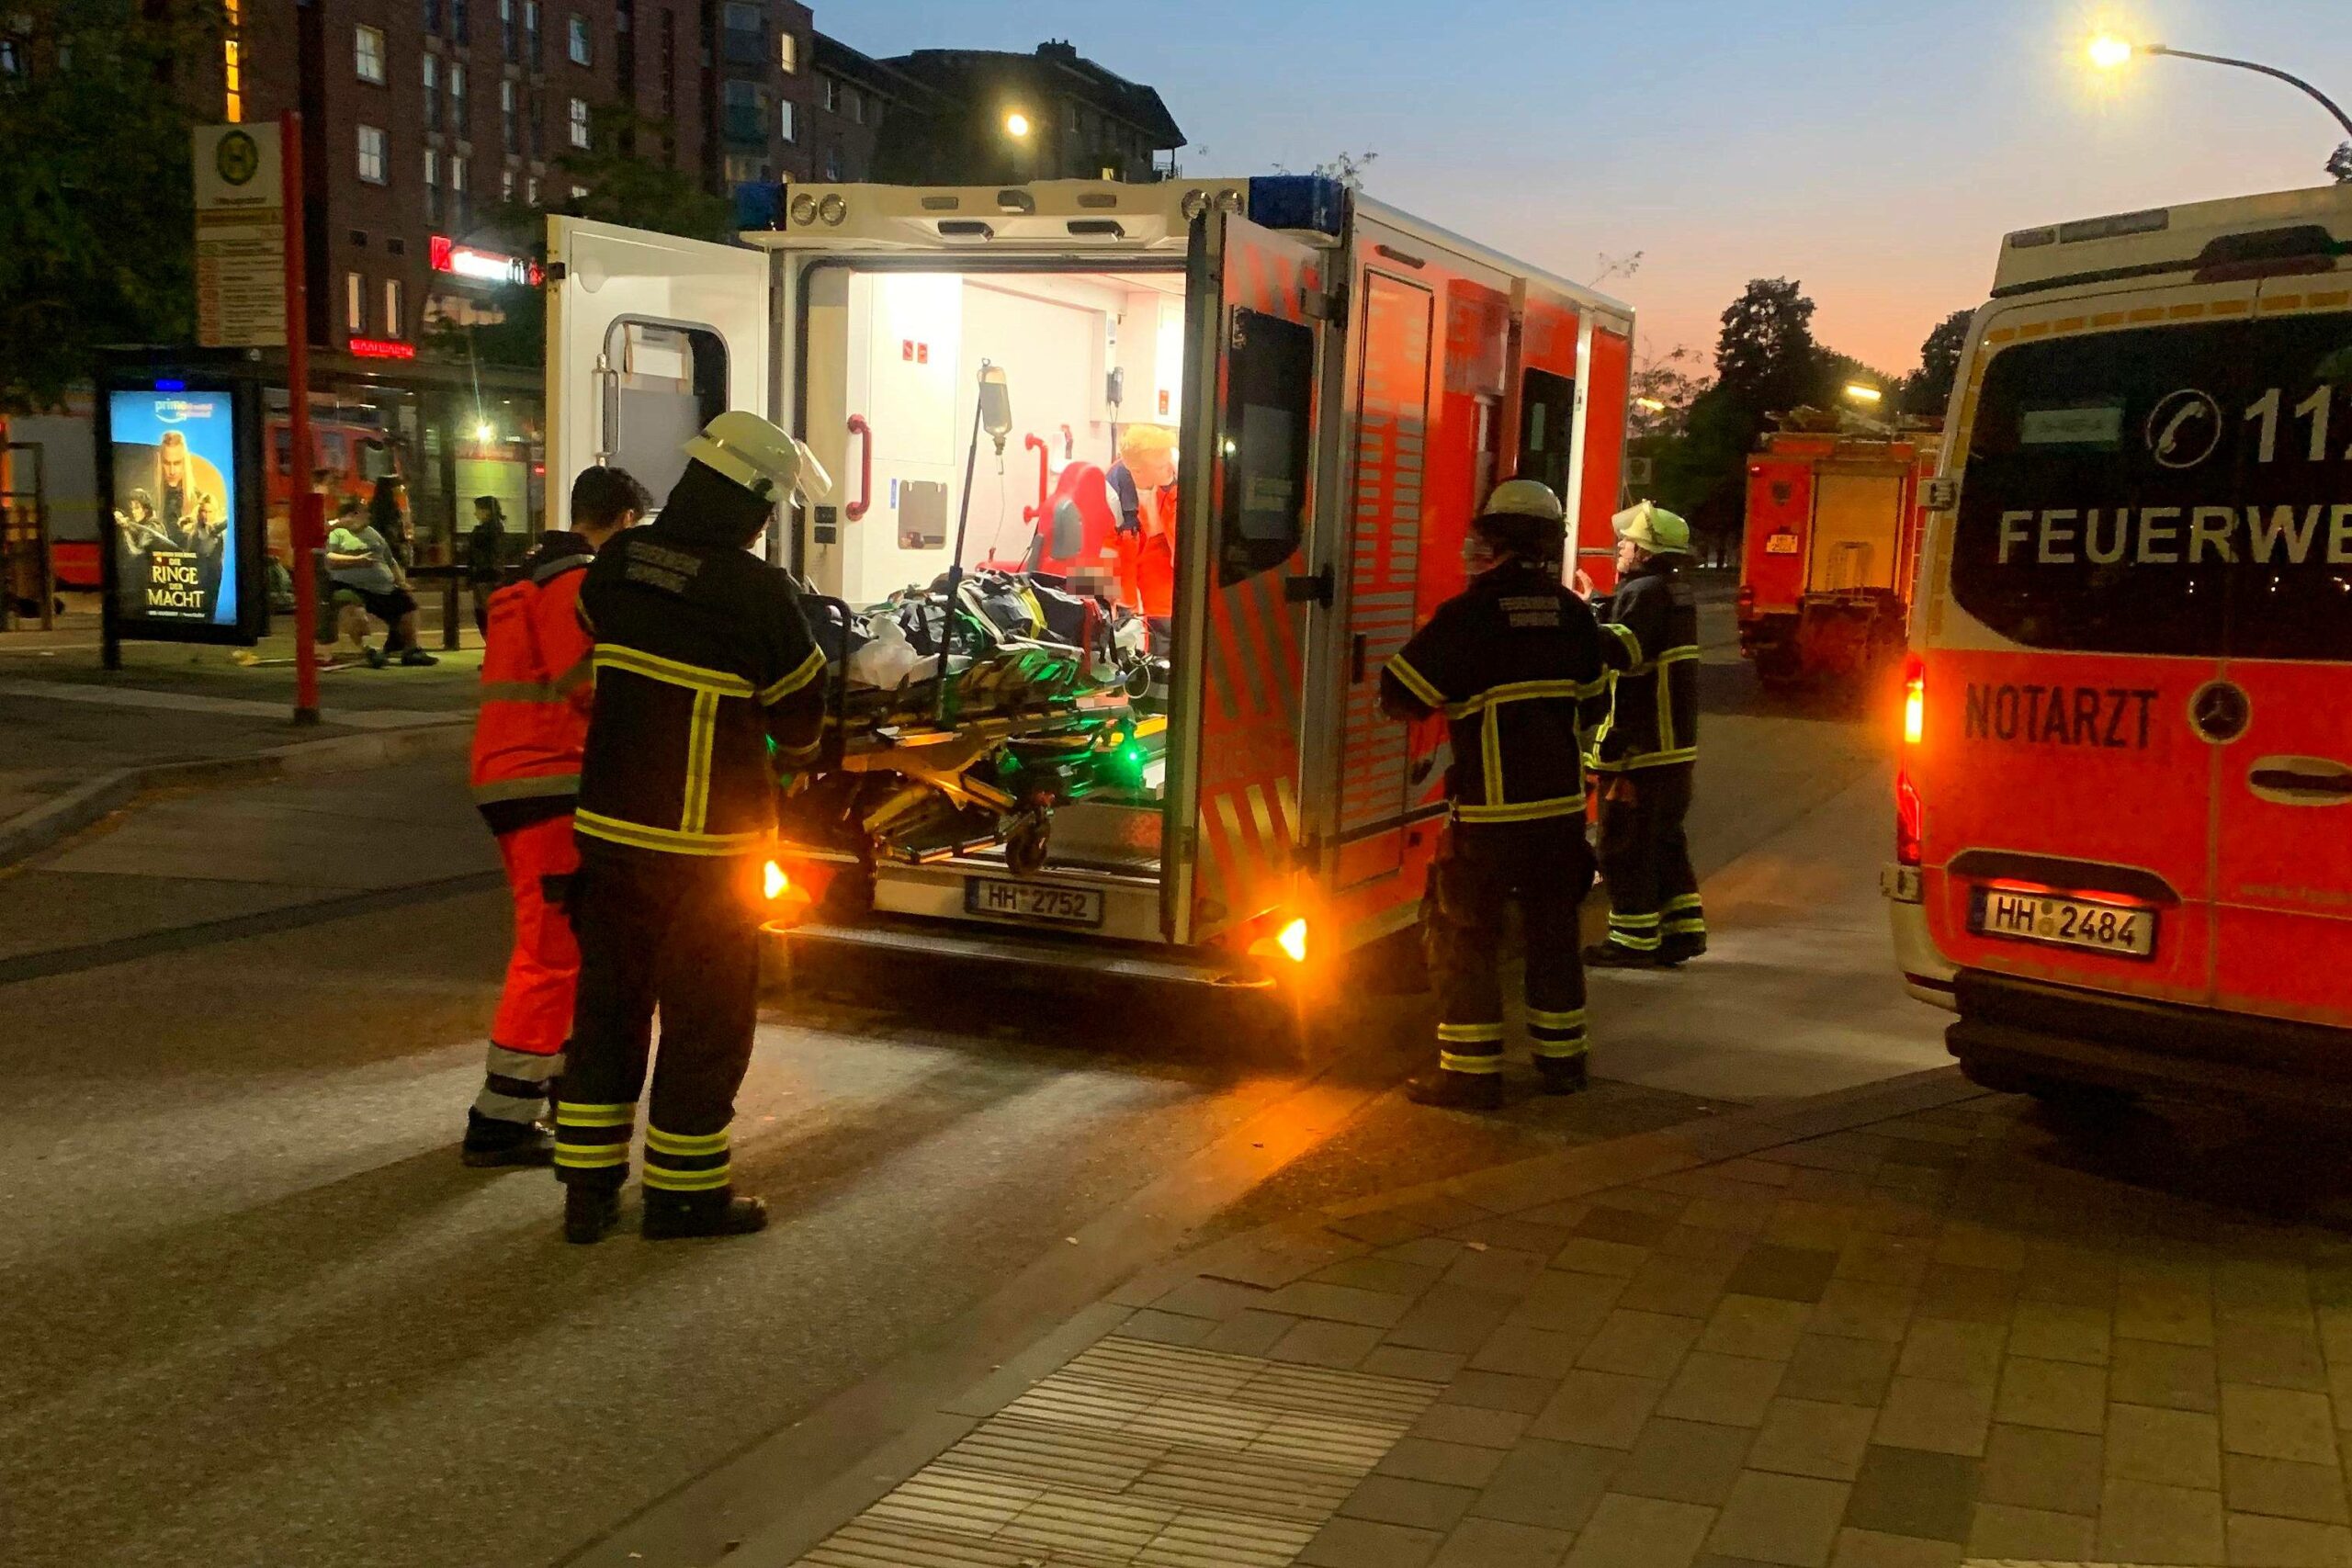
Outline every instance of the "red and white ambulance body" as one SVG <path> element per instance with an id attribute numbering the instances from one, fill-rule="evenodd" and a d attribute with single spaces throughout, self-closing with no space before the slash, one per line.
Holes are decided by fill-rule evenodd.
<path id="1" fill-rule="evenodd" d="M 1932 435 L 1907 432 L 1894 435 L 1787 429 L 1769 432 L 1747 462 L 1742 580 L 1736 605 L 1743 651 L 1766 682 L 1783 683 L 1813 679 L 1854 681 L 1899 654 L 1904 643 L 1921 528 L 1920 489 L 1939 460 Z"/>
<path id="2" fill-rule="evenodd" d="M 1899 957 L 1914 992 L 1958 1009 L 1950 1047 L 1980 1082 L 2036 1089 L 2165 1089 L 2288 1106 L 2352 1109 L 2352 186 L 2184 206 L 2014 233 L 2005 241 L 1992 300 L 1976 314 L 1954 400 L 1913 624 L 1897 865 L 1889 878 Z"/>
<path id="3" fill-rule="evenodd" d="M 1061 466 L 1114 462 L 1120 430 L 1139 420 L 1170 425 L 1181 445 L 1167 755 L 1126 799 L 1088 798 L 1055 812 L 1051 859 L 1034 876 L 1015 877 L 996 852 L 878 868 L 875 922 L 835 939 L 1032 955 L 1227 975 L 1308 931 L 1313 952 L 1334 954 L 1412 922 L 1443 808 L 1441 728 L 1411 732 L 1379 713 L 1377 675 L 1423 616 L 1461 587 L 1464 527 L 1495 481 L 1517 470 L 1564 491 L 1589 569 L 1608 555 L 1623 446 L 1633 316 L 1630 309 L 1309 176 L 1146 185 L 1057 181 L 1014 187 L 797 186 L 776 226 L 724 247 L 560 219 L 550 223 L 549 395 L 556 472 L 612 461 L 663 493 L 684 434 L 725 405 L 763 411 L 797 432 L 838 479 L 831 500 L 789 521 L 776 553 L 822 592 L 861 604 L 933 580 L 949 567 L 983 360 L 1006 373 L 1014 423 L 1001 461 L 983 436 L 970 497 L 965 564 L 1025 558 Z"/>

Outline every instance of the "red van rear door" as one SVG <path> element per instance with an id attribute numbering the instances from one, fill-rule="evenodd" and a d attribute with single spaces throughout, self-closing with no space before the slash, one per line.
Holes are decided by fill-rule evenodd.
<path id="1" fill-rule="evenodd" d="M 2015 307 L 1988 326 L 1952 536 L 1943 546 L 1950 599 L 1932 607 L 1927 639 L 1926 733 L 1909 762 L 1923 805 L 1925 892 L 1937 944 L 1961 966 L 2197 1006 L 2211 999 L 2213 749 L 2191 726 L 2192 700 L 2221 675 L 2229 568 L 2208 506 L 2232 503 L 2240 453 L 2236 418 L 2254 287 L 2242 284 L 2170 289 L 2103 312 L 2081 301 Z"/>
<path id="2" fill-rule="evenodd" d="M 2249 447 L 2242 479 L 2223 683 L 2208 694 L 2205 723 L 2216 732 L 2216 1001 L 2226 1009 L 2352 1027 L 2352 318 L 2340 288 L 2324 296 L 2332 308 L 2313 309 L 2307 277 L 2266 282 L 2239 407 L 2232 412 Z"/>

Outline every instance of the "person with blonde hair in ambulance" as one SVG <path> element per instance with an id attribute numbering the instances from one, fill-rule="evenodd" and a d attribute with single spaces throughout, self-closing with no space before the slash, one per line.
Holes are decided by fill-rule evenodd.
<path id="1" fill-rule="evenodd" d="M 1525 933 L 1524 996 L 1534 1061 L 1546 1092 L 1573 1093 L 1587 1086 L 1586 983 L 1578 952 L 1580 907 L 1592 884 L 1595 864 L 1584 831 L 1585 779 L 1579 726 L 1579 704 L 1604 689 L 1608 644 L 1585 601 L 1561 585 L 1566 522 L 1560 500 L 1540 481 L 1516 479 L 1498 484 L 1468 529 L 1462 556 L 1472 579 L 1464 592 L 1442 604 L 1382 671 L 1384 709 L 1398 719 L 1447 718 L 1453 761 L 1445 780 L 1451 812 L 1424 899 L 1424 942 L 1441 1006 L 1438 1070 L 1408 1084 L 1408 1096 L 1420 1104 L 1489 1110 L 1500 1105 L 1506 1031 L 1498 964 L 1508 904 L 1519 904 Z"/>
<path id="2" fill-rule="evenodd" d="M 1119 457 L 1105 475 L 1118 513 L 1124 598 L 1148 616 L 1165 619 L 1172 614 L 1172 592 L 1175 570 L 1174 508 L 1178 446 L 1174 431 L 1163 425 L 1139 423 L 1127 426 L 1119 437 Z"/>

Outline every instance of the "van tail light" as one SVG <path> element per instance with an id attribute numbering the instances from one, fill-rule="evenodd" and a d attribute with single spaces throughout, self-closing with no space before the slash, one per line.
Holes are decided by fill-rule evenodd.
<path id="1" fill-rule="evenodd" d="M 1906 657 L 1904 674 L 1903 739 L 1907 746 L 1917 746 L 1922 742 L 1924 732 L 1924 703 L 1925 682 L 1923 660 L 1917 654 Z"/>
<path id="2" fill-rule="evenodd" d="M 1916 867 L 1922 863 L 1922 841 L 1924 830 L 1923 807 L 1919 793 L 1910 779 L 1907 769 L 1899 769 L 1895 780 L 1896 823 L 1895 855 L 1898 864 Z"/>
<path id="3" fill-rule="evenodd" d="M 1742 583 L 1738 589 L 1736 597 L 1736 620 L 1744 623 L 1753 618 L 1756 597 L 1755 591 L 1752 585 Z"/>

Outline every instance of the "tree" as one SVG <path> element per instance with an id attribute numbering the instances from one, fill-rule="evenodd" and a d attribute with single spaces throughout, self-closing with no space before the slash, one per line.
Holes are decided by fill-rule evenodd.
<path id="1" fill-rule="evenodd" d="M 1634 440 L 1672 437 L 1681 433 L 1694 400 L 1709 384 L 1698 372 L 1699 357 L 1695 350 L 1680 344 L 1662 355 L 1639 354 L 1632 376 L 1630 429 Z"/>
<path id="2" fill-rule="evenodd" d="M 1765 413 L 1788 409 L 1808 400 L 1817 390 L 1821 377 L 1820 351 L 1810 328 L 1815 303 L 1801 292 L 1801 284 L 1785 279 L 1755 279 L 1723 314 L 1716 355 L 1717 387 L 1733 404 L 1752 413 L 1759 428 Z"/>
<path id="3" fill-rule="evenodd" d="M 1947 407 L 1957 378 L 1973 312 L 1964 310 L 1954 311 L 1930 332 L 1921 345 L 1921 367 L 1905 379 L 1899 402 L 1904 412 L 1925 415 L 1940 415 Z"/>
<path id="4" fill-rule="evenodd" d="M 538 203 L 499 203 L 487 208 L 461 240 L 495 242 L 500 248 L 544 259 L 548 217 L 577 217 L 710 241 L 726 241 L 734 230 L 733 208 L 662 156 L 673 144 L 669 127 L 616 105 L 592 108 L 588 148 L 569 150 L 555 161 Z M 545 299 L 538 290 L 517 288 L 503 299 L 503 321 L 482 326 L 438 326 L 428 334 L 425 344 L 434 352 L 537 369 L 545 359 Z"/>
<path id="5" fill-rule="evenodd" d="M 184 82 L 183 62 L 206 59 L 218 47 L 220 15 L 211 6 L 150 6 L 140 0 L 8 0 L 0 48 L 0 412 L 54 409 L 73 385 L 89 378 L 98 345 L 187 340 L 194 330 L 190 130 L 197 118 L 175 84 Z"/>
<path id="6" fill-rule="evenodd" d="M 1362 190 L 1365 174 L 1381 154 L 1368 150 L 1360 153 L 1344 152 L 1315 165 L 1307 172 L 1315 175 L 1334 179 L 1351 191 Z M 1272 166 L 1278 175 L 1293 173 L 1283 164 L 1276 163 Z"/>

